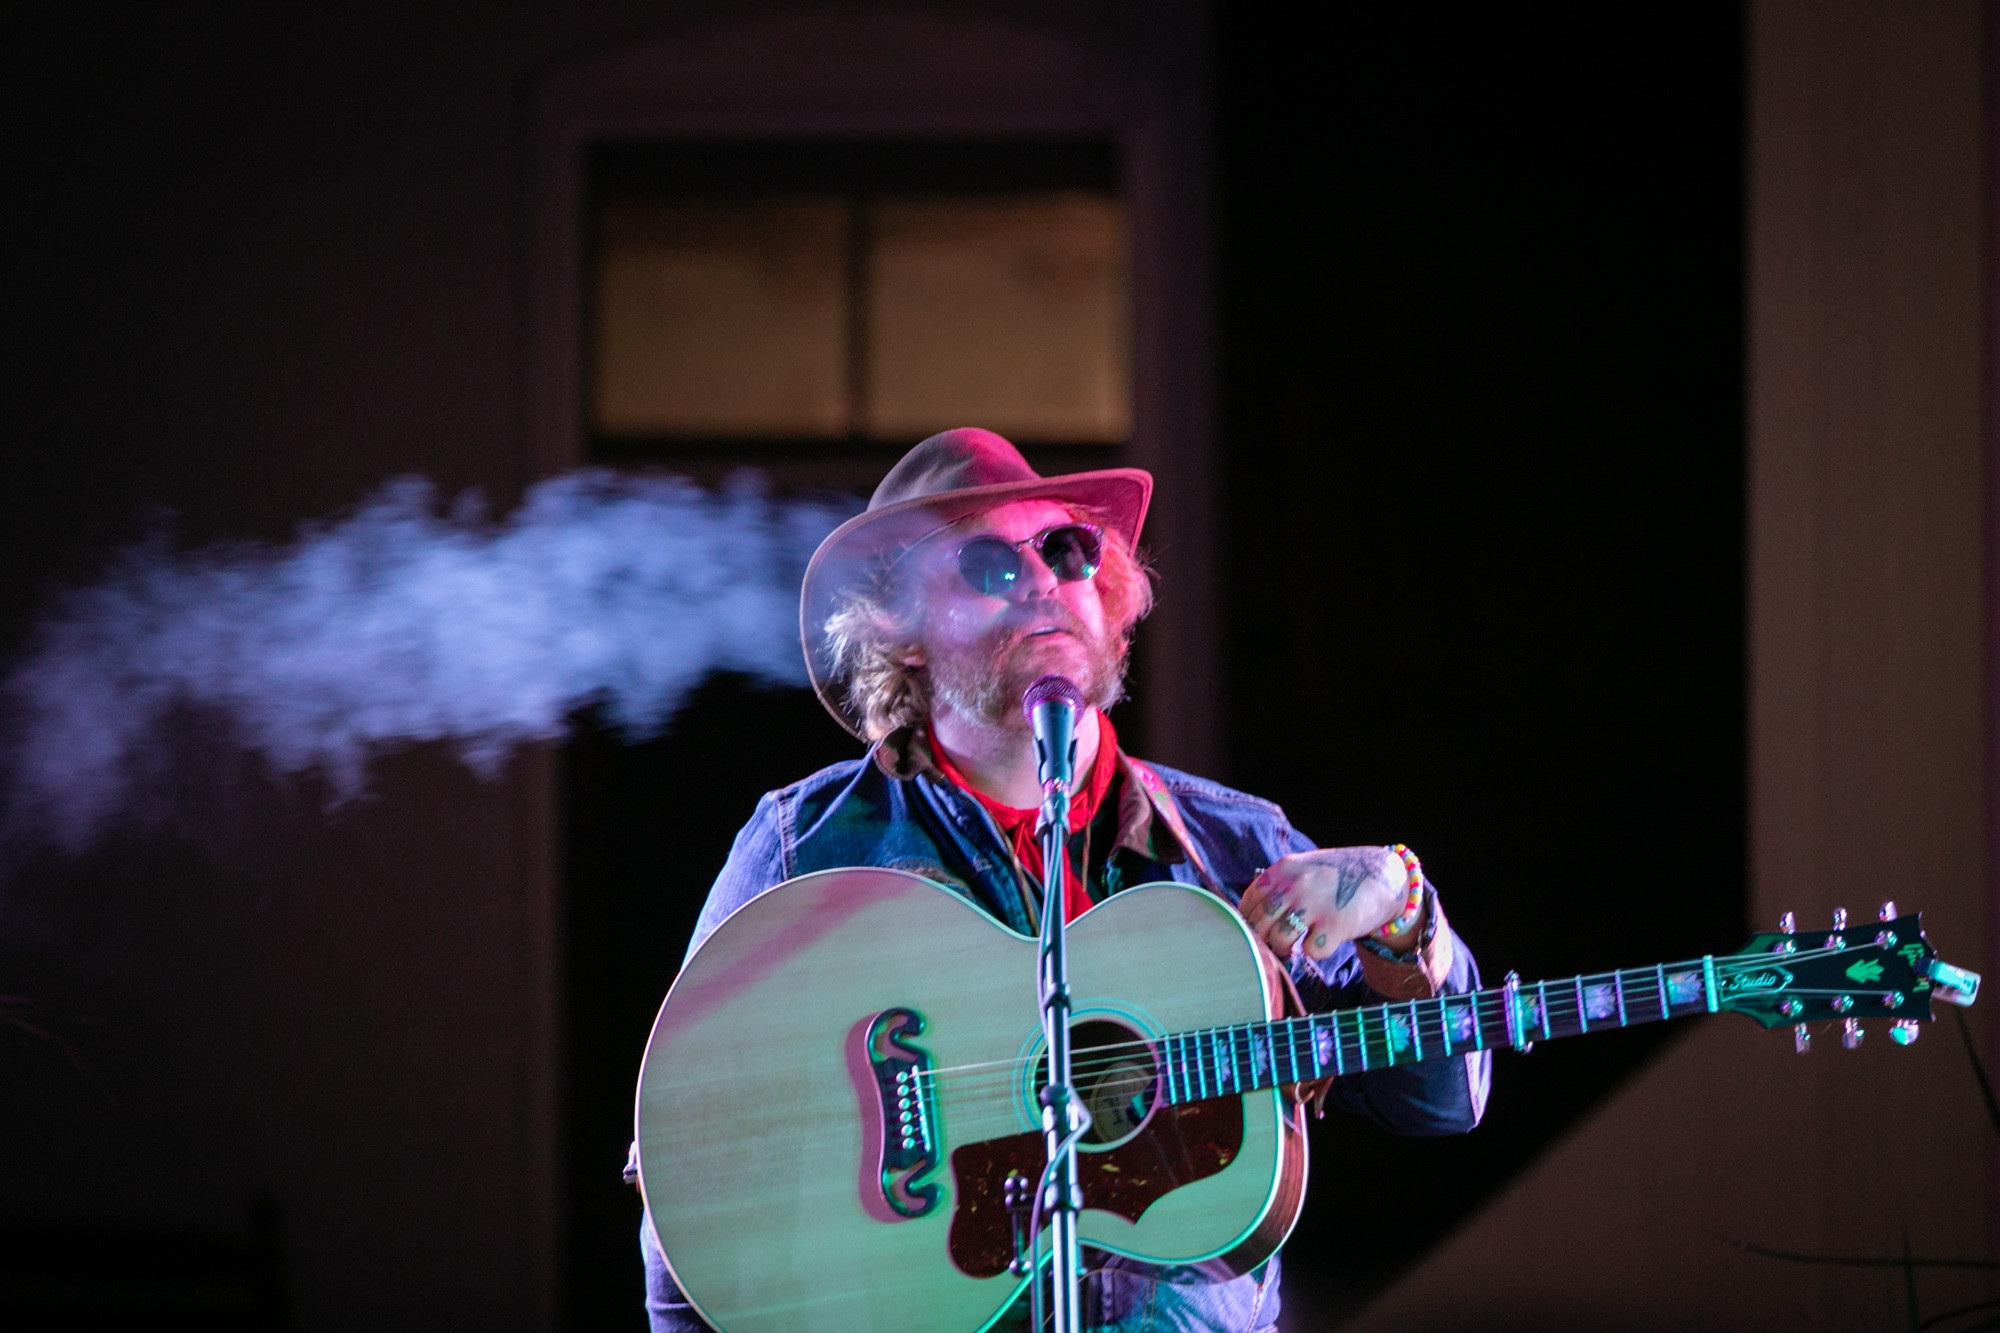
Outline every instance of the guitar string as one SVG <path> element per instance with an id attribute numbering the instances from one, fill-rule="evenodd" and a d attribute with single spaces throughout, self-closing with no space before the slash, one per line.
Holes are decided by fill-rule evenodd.
<path id="1" fill-rule="evenodd" d="M 1320 1036 L 1331 1036 L 1338 1042 L 1344 1055 L 1351 1048 L 1358 1063 L 1363 1045 L 1375 1047 L 1383 1038 L 1348 1029 L 1351 1020 L 1339 1016 L 1358 1014 L 1402 1018 L 1399 1004 L 1370 1009 L 1337 1011 L 1324 1016 L 1328 1020 L 1323 1028 L 1315 1023 L 1310 1029 L 1284 1028 L 1265 1037 L 1263 1058 L 1289 1059 L 1302 1033 L 1307 1035 L 1307 1054 Z M 1029 1059 L 1017 1058 L 920 1071 L 917 1079 L 935 1087 L 948 1083 L 957 1088 L 966 1088 L 972 1080 L 983 1077 L 1009 1082 L 1028 1067 Z M 1192 1066 L 1184 1053 L 1170 1052 L 1169 1058 L 1196 1070 L 1196 1077 L 1217 1062 L 1208 1043 L 1216 1033 L 1230 1033 L 1231 1051 L 1220 1059 L 1224 1065 L 1244 1055 L 1233 1043 L 1266 1020 L 1252 1020 L 1248 1023 L 1193 1030 L 1175 1035 L 1181 1039 L 1202 1041 Z M 1130 1055 L 1144 1053 L 1155 1066 L 1160 1062 L 1154 1048 L 1168 1039 L 1112 1043 L 1090 1048 L 1073 1068 L 1078 1073 L 1094 1073 L 1128 1064 Z M 1588 1031 L 1592 1017 L 1602 1027 L 1610 1015 L 1607 1011 L 1592 1015 L 1578 1008 L 1574 995 L 1558 990 L 1548 995 L 1549 1022 L 1562 1024 L 1565 1030 L 1559 1036 L 1580 1035 Z M 1417 1036 L 1422 1039 L 1426 1030 L 1435 1034 L 1437 1058 L 1444 1056 L 1444 1006 L 1435 999 L 1416 1002 L 1424 1007 L 1416 1016 L 1420 1024 Z M 1675 1007 L 1704 1004 L 1703 998 L 1670 998 L 1667 1014 L 1652 1013 L 1640 1021 L 1660 1021 L 1665 1018 L 1695 1016 L 1706 1008 L 1673 1012 Z M 1458 1033 L 1456 1045 L 1470 1040 L 1469 1028 L 1464 1025 L 1470 1006 L 1451 1005 L 1451 1013 L 1461 1021 L 1453 1024 Z M 1794 988 L 1785 993 L 1812 996 L 1846 994 L 1847 990 L 1828 988 Z M 1401 1058 L 1403 1047 L 1383 1047 L 1385 1062 L 1415 1063 Z M 1481 1028 L 1489 1027 L 1499 1015 L 1481 1012 Z M 1526 1025 L 1533 1040 L 1533 1029 L 1542 1026 L 1540 1019 L 1529 1017 Z M 1591 977 L 1569 978 L 1571 987 L 1579 980 L 1591 985 Z M 1480 992 L 1482 998 L 1500 999 L 1499 993 Z M 1255 1048 L 1249 1053 L 1253 1064 L 1260 1058 Z M 1633 997 L 1638 1000 L 1654 1000 L 1650 993 Z M 1536 997 L 1540 986 L 1523 990 Z M 1271 1020 L 1274 1027 L 1293 1020 Z M 1508 1045 L 1504 1038 L 1493 1045 Z"/>
<path id="2" fill-rule="evenodd" d="M 1418 1063 L 1402 1055 L 1407 1046 L 1390 1049 L 1379 1045 L 1381 1038 L 1350 1029 L 1343 1019 L 1343 1026 L 1336 1028 L 1332 1022 L 1309 1029 L 1292 1028 L 1267 1045 L 1262 1061 L 1268 1065 L 1275 1060 L 1287 1060 L 1295 1052 L 1308 1061 L 1320 1035 L 1333 1036 L 1347 1062 L 1360 1065 L 1363 1045 L 1378 1051 L 1384 1065 Z M 1027 1058 L 1005 1060 L 918 1072 L 918 1082 L 964 1094 L 976 1092 L 980 1083 L 1010 1087 L 1031 1063 Z M 1230 1081 L 1235 1081 L 1234 1067 L 1240 1055 L 1232 1040 L 1231 1054 L 1218 1058 L 1208 1043 L 1217 1032 L 1231 1032 L 1261 1025 L 1262 1019 L 1250 1023 L 1195 1030 L 1175 1035 L 1202 1043 L 1192 1062 L 1183 1054 L 1169 1057 L 1181 1066 L 1183 1079 L 1216 1080 L 1218 1067 L 1230 1069 Z M 1158 1078 L 1160 1061 L 1152 1050 L 1156 1042 L 1132 1041 L 1089 1048 L 1073 1066 L 1073 1074 L 1085 1076 L 1129 1065 L 1129 1055 L 1144 1052 L 1154 1067 L 1153 1076 Z M 1422 1016 L 1436 1021 L 1425 1026 L 1437 1034 L 1437 1058 L 1442 1058 L 1442 1008 Z M 1553 1003 L 1549 1008 L 1553 1020 L 1570 1021 Z M 1295 1081 L 1310 1081 L 1325 1076 L 1323 1064 L 1319 1071 Z M 1489 1050 L 1507 1045 L 1503 1034 L 1487 1046 Z M 1489 1026 L 1497 1015 L 1482 1014 L 1482 1027 Z M 1304 1043 L 1288 1039 L 1303 1034 L 1308 1037 Z M 1286 1080 L 1269 1086 L 1283 1086 L 1295 1080 Z M 1032 1062 L 1038 1066 L 1043 1060 L 1038 1054 Z M 1251 1057 L 1253 1066 L 1258 1062 L 1254 1052 Z M 1354 1010 L 1339 1011 L 1340 1014 L 1354 1014 Z M 1388 1006 L 1392 1011 L 1406 1006 Z M 1659 1021 L 1657 1016 L 1642 1021 Z M 1280 1024 L 1292 1020 L 1274 1020 Z M 1560 1035 L 1576 1035 L 1569 1031 Z M 1572 1004 L 1570 1014 L 1576 1013 Z"/>
<path id="3" fill-rule="evenodd" d="M 1276 1054 L 1276 1066 L 1268 1053 L 1259 1069 L 1254 1064 L 1250 1087 L 1240 1085 L 1231 1059 L 1204 1059 L 1197 1065 L 1182 1058 L 1175 1075 L 1182 1084 L 1215 1085 L 1218 1095 L 1288 1086 L 1334 1075 L 1334 1068 L 1322 1063 L 1310 1071 L 1304 1066 L 1310 1055 L 1302 1052 L 1300 1077 L 1264 1082 L 1265 1071 L 1288 1062 L 1290 1053 L 1282 1044 Z M 918 1074 L 917 1085 L 961 1097 L 1014 1090 L 1027 1062 L 1023 1061 L 1013 1068 L 940 1079 L 925 1073 Z M 1409 1046 L 1390 1048 L 1371 1035 L 1366 1043 L 1377 1068 L 1401 1067 L 1426 1061 L 1412 1058 Z M 1339 1045 L 1350 1073 L 1361 1071 L 1362 1040 L 1344 1031 Z M 1123 1059 L 1081 1061 L 1073 1069 L 1073 1075 L 1083 1080 L 1126 1063 Z M 1552 1021 L 1561 1023 L 1563 1029 L 1552 1034 L 1556 1038 L 1581 1035 L 1588 1030 L 1573 1023 L 1574 1009 L 1565 1014 L 1552 1009 Z M 1483 1049 L 1494 1050 L 1510 1049 L 1511 1044 L 1504 1032 L 1491 1034 Z M 1156 1059 L 1146 1073 L 1148 1083 L 1165 1076 Z M 1527 1036 L 1531 1042 L 1544 1040 L 1537 1030 L 1541 1024 L 1531 1022 Z M 1673 1018 L 1700 1016 L 1705 1010 L 1669 1014 Z M 1425 1052 L 1430 1060 L 1445 1058 L 1441 1044 L 1435 1053 Z M 1460 1047 L 1452 1055 L 1471 1054 L 1470 1049 Z M 1641 1021 L 1661 1021 L 1656 1016 Z"/>
<path id="4" fill-rule="evenodd" d="M 1598 986 L 1621 975 L 1637 973 L 1644 980 L 1657 970 L 1672 969 L 1671 976 L 1684 977 L 1698 968 L 1701 960 L 1686 960 L 1653 968 L 1623 969 L 1616 973 L 1583 974 L 1520 987 L 1518 993 L 1537 998 L 1550 987 L 1556 988 L 1547 994 L 1549 1021 L 1576 1022 L 1576 1031 L 1559 1035 L 1578 1035 L 1587 1030 L 1591 1016 L 1603 1023 L 1611 1014 L 1588 1015 L 1570 992 L 1576 985 Z M 957 1090 L 967 1090 L 968 1079 L 983 1075 L 1008 1084 L 1030 1064 L 1029 1058 L 1016 1058 L 951 1066 L 918 1072 L 917 1079 L 936 1088 L 948 1082 Z M 1090 1048 L 1085 1059 L 1073 1067 L 1073 1073 L 1096 1073 L 1126 1064 L 1128 1055 L 1144 1052 L 1158 1065 L 1159 1061 L 1152 1049 L 1170 1038 L 1158 1038 L 1112 1043 Z M 1394 1004 L 1336 1011 L 1320 1016 L 1329 1019 L 1325 1029 L 1311 1028 L 1307 1044 L 1313 1045 L 1321 1031 L 1334 1037 L 1345 1054 L 1351 1034 L 1357 1060 L 1369 1037 L 1361 1032 L 1350 1034 L 1343 1030 L 1344 1014 L 1381 1015 L 1398 1018 L 1403 1005 Z M 1778 958 L 1797 962 L 1863 950 L 1864 946 L 1799 951 L 1788 955 L 1733 955 L 1711 960 L 1718 973 L 1762 970 Z M 1483 1001 L 1500 1001 L 1506 992 L 1495 988 L 1416 1001 L 1424 1009 L 1417 1014 L 1421 1038 L 1424 1018 L 1433 1020 L 1432 1030 L 1438 1033 L 1439 1057 L 1443 1055 L 1445 1004 L 1463 999 L 1469 1002 L 1474 993 Z M 1280 1018 L 1191 1031 L 1174 1035 L 1183 1038 L 1203 1038 L 1214 1032 L 1253 1027 L 1267 1021 L 1275 1025 L 1295 1021 Z M 1783 990 L 1788 995 L 1818 996 L 1854 993 L 1852 988 L 1790 987 Z M 1667 1014 L 1653 1016 L 1643 1021 L 1660 1021 L 1665 1017 L 1693 1016 L 1705 1009 L 1678 1016 L 1672 1013 L 1673 1006 L 1704 1003 L 1705 995 L 1692 998 L 1669 999 Z M 1289 1059 L 1291 1051 L 1277 1049 L 1281 1044 L 1288 1048 L 1295 1042 L 1272 1042 L 1267 1058 Z M 1205 1046 L 1196 1054 L 1199 1068 L 1207 1068 L 1209 1051 Z M 1386 1063 L 1395 1064 L 1401 1051 L 1383 1047 Z M 1468 1017 L 1454 1002 L 1451 1010 L 1460 1018 Z M 1289 1028 L 1288 1035 L 1297 1036 L 1301 1029 Z M 1538 1020 L 1530 1020 L 1529 1027 L 1541 1026 Z M 1634 998 L 1651 999 L 1650 995 L 1642 994 Z"/>
<path id="5" fill-rule="evenodd" d="M 1148 1049 L 1179 1037 L 1191 1037 L 1222 1029 L 1241 1027 L 1246 1024 L 1223 1024 L 1157 1037 L 1110 1043 L 1089 1048 L 1092 1055 L 1113 1051 L 1132 1052 Z M 1024 1067 L 1028 1060 L 1019 1056 L 996 1060 L 941 1067 L 925 1072 L 930 1077 L 987 1069 L 1014 1070 Z M 1328 1030 L 1337 1022 L 1350 1023 L 1354 1014 L 1370 1015 L 1407 1009 L 1409 1001 L 1333 1011 L 1311 1015 L 1313 1019 L 1328 1020 Z M 1414 1003 L 1424 1006 L 1439 1006 L 1433 1013 L 1440 1016 L 1444 1002 L 1451 1002 L 1456 1010 L 1461 1000 L 1469 1003 L 1474 991 L 1420 999 Z M 1497 1002 L 1504 992 L 1494 987 L 1475 992 L 1484 1002 Z M 1264 1023 L 1283 1024 L 1304 1021 L 1296 1018 L 1246 1020 L 1252 1026 Z M 1610 978 L 1611 973 L 1585 975 L 1580 979 L 1588 985 L 1598 976 Z M 1532 987 L 1522 986 L 1521 993 L 1532 993 Z M 1685 964 L 1668 965 L 1684 971 Z M 1032 1058 L 1039 1063 L 1039 1054 Z"/>
<path id="6" fill-rule="evenodd" d="M 1581 983 L 1587 986 L 1609 982 L 1615 977 L 1631 974 L 1641 975 L 1650 983 L 1655 968 L 1641 968 L 1567 977 L 1545 983 L 1522 984 L 1518 993 L 1533 996 L 1541 986 L 1559 988 Z M 1465 992 L 1417 1000 L 1416 1004 L 1439 1007 L 1432 1012 L 1440 1016 L 1445 1002 L 1469 1001 L 1475 993 L 1481 1001 L 1498 1003 L 1505 993 L 1503 988 L 1488 988 L 1475 992 Z M 943 1067 L 925 1072 L 929 1077 L 988 1068 L 1016 1069 L 1027 1063 L 1021 1057 Z M 1215 1030 L 1203 1028 L 1156 1038 L 1146 1038 L 1091 1047 L 1093 1054 L 1116 1050 L 1131 1051 L 1151 1047 L 1174 1036 L 1187 1036 Z M 1357 1014 L 1393 1013 L 1408 1006 L 1409 1002 L 1330 1011 L 1310 1017 L 1347 1021 L 1345 1016 Z M 1768 964 L 1762 955 L 1738 956 L 1713 960 L 1719 973 L 1724 970 L 1755 970 Z M 1699 975 L 1699 959 L 1658 965 L 1669 970 L 1669 976 Z M 1575 1011 L 1574 997 L 1552 988 L 1551 998 L 1569 1000 L 1571 1012 Z M 1293 1019 L 1247 1020 L 1252 1025 L 1263 1022 L 1282 1023 L 1297 1021 Z M 1699 1000 L 1682 1000 L 1678 1003 L 1693 1004 Z M 1790 989 L 1787 993 L 1815 993 Z"/>
<path id="7" fill-rule="evenodd" d="M 1013 1089 L 1029 1061 L 995 1062 L 1003 1067 L 942 1076 L 946 1071 L 921 1071 L 917 1076 L 918 1085 L 963 1096 L 979 1094 L 983 1083 L 990 1090 Z M 1421 1063 L 1408 1042 L 1390 1047 L 1379 1036 L 1326 1028 L 1318 1030 L 1335 1037 L 1350 1073 L 1365 1068 L 1360 1055 L 1364 1044 L 1382 1068 Z M 1289 1042 L 1282 1039 L 1267 1046 L 1261 1057 L 1251 1053 L 1253 1087 L 1241 1090 L 1257 1090 L 1313 1081 L 1330 1074 L 1324 1061 L 1308 1072 L 1302 1068 L 1299 1078 L 1262 1082 L 1265 1070 L 1282 1067 L 1296 1053 L 1303 1063 L 1311 1059 L 1312 1043 Z M 1242 1052 L 1232 1045 L 1230 1053 L 1219 1057 L 1205 1044 L 1192 1062 L 1184 1055 L 1174 1057 L 1179 1081 L 1237 1085 Z M 1592 1030 L 1580 1022 L 1573 1002 L 1565 1009 L 1551 1003 L 1549 1010 L 1550 1023 L 1562 1027 L 1551 1035 L 1557 1038 L 1582 1035 Z M 1073 1075 L 1085 1079 L 1096 1074 L 1130 1066 L 1128 1055 L 1107 1058 L 1086 1058 L 1073 1065 Z M 1671 1011 L 1667 1015 L 1650 1014 L 1639 1022 L 1700 1016 L 1706 1009 Z M 1503 1028 L 1484 1044 L 1483 1049 L 1508 1049 L 1512 1045 Z M 1162 1069 L 1158 1057 L 1149 1055 L 1148 1081 L 1171 1075 Z M 1526 1024 L 1529 1041 L 1546 1040 L 1539 1032 L 1543 1024 L 1532 1019 Z M 1446 1058 L 1440 1034 L 1429 1056 L 1431 1060 Z M 1467 1039 L 1462 1037 L 1451 1055 L 1471 1054 Z M 1209 1036 L 1208 1030 L 1186 1034 L 1197 1039 Z M 1135 1049 L 1143 1048 L 1145 1043 L 1123 1043 L 1118 1045 Z M 1091 1048 L 1093 1057 L 1113 1048 Z M 1481 1030 L 1493 1026 L 1491 1018 L 1486 1018 Z M 1612 1030 L 1600 1020 L 1597 1030 Z M 1430 1031 L 1441 1034 L 1442 1029 L 1433 1026 Z M 1854 1017 L 1872 1017 L 1865 1011 Z"/>
<path id="8" fill-rule="evenodd" d="M 1603 1022 L 1611 1014 L 1584 1015 L 1567 989 L 1577 985 L 1600 986 L 1624 976 L 1636 976 L 1649 983 L 1656 971 L 1665 971 L 1669 977 L 1681 978 L 1699 974 L 1703 959 L 1692 959 L 1646 967 L 1564 977 L 1542 982 L 1521 984 L 1518 994 L 1534 997 L 1547 990 L 1552 1001 L 1567 1001 L 1569 1013 L 1582 1019 L 1593 1017 Z M 1741 954 L 1709 959 L 1720 977 L 1724 974 L 1764 970 L 1780 959 L 1790 964 L 1879 948 L 1871 944 L 1798 951 L 1790 954 Z M 1019 1057 L 949 1066 L 923 1072 L 920 1077 L 933 1078 L 990 1068 L 1009 1074 L 1027 1064 Z M 1475 992 L 1465 992 L 1417 1000 L 1418 1005 L 1433 1006 L 1428 1015 L 1442 1023 L 1444 1003 L 1470 999 L 1476 994 L 1481 1001 L 1499 1002 L 1505 994 L 1504 988 L 1488 988 Z M 1345 1015 L 1395 1014 L 1410 1002 L 1395 1003 L 1332 1011 L 1312 1017 L 1330 1019 L 1329 1029 Z M 1129 1052 L 1149 1048 L 1171 1037 L 1157 1037 L 1091 1047 L 1093 1055 L 1116 1051 Z M 1854 988 L 1818 988 L 1784 987 L 1783 992 L 1790 995 L 1834 995 L 1854 992 Z M 1668 1005 L 1702 1003 L 1706 997 L 1699 995 L 1693 998 L 1672 999 Z M 1217 1029 L 1191 1029 L 1173 1036 L 1193 1036 Z M 1251 1025 L 1264 1022 L 1286 1023 L 1292 1019 L 1248 1020 Z M 1563 1012 L 1554 1003 L 1550 1005 L 1552 1015 Z M 1237 1023 L 1222 1028 L 1245 1026 Z M 1865 986 L 1861 993 L 1872 993 Z"/>

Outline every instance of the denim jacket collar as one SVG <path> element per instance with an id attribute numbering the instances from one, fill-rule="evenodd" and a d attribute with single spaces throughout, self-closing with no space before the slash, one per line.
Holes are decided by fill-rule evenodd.
<path id="1" fill-rule="evenodd" d="M 1165 781 L 1148 765 L 1120 750 L 1116 757 L 1122 781 L 1118 788 L 1118 833 L 1113 846 L 1136 853 L 1162 865 L 1191 864 L 1203 885 L 1218 893 L 1222 891 L 1193 838 Z M 926 730 L 907 726 L 893 732 L 870 748 L 869 759 L 884 775 L 903 781 L 921 775 L 942 783 L 949 783 L 934 762 Z"/>

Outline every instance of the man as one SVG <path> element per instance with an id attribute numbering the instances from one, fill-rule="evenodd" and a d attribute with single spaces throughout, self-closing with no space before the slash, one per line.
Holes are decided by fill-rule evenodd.
<path id="1" fill-rule="evenodd" d="M 1302 1004 L 1315 1011 L 1474 989 L 1477 971 L 1406 848 L 1314 848 L 1271 803 L 1124 755 L 1104 711 L 1120 698 L 1132 631 L 1151 605 L 1151 581 L 1136 552 L 1152 478 L 1131 468 L 1040 478 L 1004 438 L 965 428 L 924 440 L 889 472 L 864 513 L 830 534 L 807 567 L 801 623 L 811 678 L 823 702 L 871 750 L 765 797 L 737 839 L 698 922 L 691 953 L 735 909 L 780 882 L 812 871 L 859 865 L 906 869 L 948 886 L 1019 933 L 1035 934 L 1040 913 L 1041 849 L 1033 827 L 1041 799 L 1033 743 L 1019 704 L 1027 684 L 1049 672 L 1069 676 L 1094 707 L 1078 720 L 1067 918 L 1129 885 L 1165 880 L 1201 885 L 1229 899 L 1288 969 Z M 1197 1267 L 1162 1269 L 1088 1250 L 1085 1305 L 1095 1329 L 1266 1333 L 1278 1315 L 1278 1258 L 1241 1277 Z M 1336 1079 L 1321 1096 L 1404 1134 L 1468 1131 L 1482 1115 L 1490 1069 L 1484 1053 Z M 649 1222 L 641 1229 L 654 1330 L 702 1328 L 673 1285 Z M 1011 1315 L 1025 1325 L 1025 1301 Z"/>

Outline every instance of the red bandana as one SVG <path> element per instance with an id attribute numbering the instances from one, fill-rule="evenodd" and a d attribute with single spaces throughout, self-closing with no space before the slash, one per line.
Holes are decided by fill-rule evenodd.
<path id="1" fill-rule="evenodd" d="M 1018 862 L 1039 885 L 1043 877 L 1042 849 L 1035 833 L 1038 809 L 1019 809 L 1002 804 L 977 789 L 953 763 L 933 734 L 930 738 L 931 755 L 941 774 L 974 798 L 990 814 L 1003 837 L 1008 838 Z M 1099 742 L 1093 766 L 1080 789 L 1073 790 L 1068 830 L 1072 835 L 1090 825 L 1109 791 L 1117 771 L 1117 739 L 1107 715 L 1098 712 Z M 1065 921 L 1073 920 L 1092 905 L 1080 868 L 1072 859 L 1065 881 Z"/>

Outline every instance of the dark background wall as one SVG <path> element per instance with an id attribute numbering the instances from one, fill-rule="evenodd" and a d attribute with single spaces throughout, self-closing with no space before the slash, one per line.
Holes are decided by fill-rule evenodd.
<path id="1" fill-rule="evenodd" d="M 1344 12 L 1321 42 L 1278 42 L 1265 24 L 1226 21 L 1218 31 L 1227 573 L 1232 779 L 1281 801 L 1300 828 L 1324 844 L 1408 841 L 1494 983 L 1510 967 L 1533 979 L 1733 948 L 1743 923 L 1742 18 L 1734 4 L 1432 14 L 1395 8 Z M 1340 1259 L 1288 1269 L 1288 1281 L 1341 1310 L 1446 1231 L 1674 1033 L 1655 1027 L 1499 1060 L 1487 1123 L 1469 1139 L 1410 1144 L 1332 1119 L 1319 1125 L 1314 1187 L 1298 1248 Z"/>
<path id="2" fill-rule="evenodd" d="M 1222 421 L 1214 474 L 1163 472 L 1161 487 L 1218 494 L 1227 681 L 1225 778 L 1280 799 L 1322 841 L 1411 841 L 1489 968 L 1538 975 L 1726 947 L 1742 922 L 1741 33 L 1734 7 L 1610 15 L 1586 8 L 1501 19 L 1341 16 L 1311 42 L 1267 12 L 1224 7 L 1197 67 L 1212 71 Z M 433 752 L 387 762 L 368 801 L 326 816 L 312 783 L 278 789 L 218 752 L 185 777 L 177 827 L 25 874 L 0 891 L 0 991 L 36 995 L 82 1067 L 43 1042 L 0 1043 L 0 1217 L 249 1236 L 252 1200 L 273 1201 L 283 1300 L 298 1328 L 607 1326 L 602 1310 L 635 1311 L 634 1200 L 609 1181 L 636 1047 L 706 873 L 756 792 L 819 764 L 840 736 L 801 698 L 765 700 L 771 732 L 700 786 L 705 833 L 671 843 L 683 894 L 638 925 L 658 933 L 647 959 L 589 954 L 618 929 L 569 896 L 566 1011 L 624 1027 L 571 1031 L 567 1066 L 549 1067 L 533 955 L 554 785 L 541 760 L 484 784 Z M 525 422 L 530 93 L 545 70 L 718 11 L 694 5 L 489 8 L 405 5 L 312 12 L 68 10 L 7 43 L 6 453 L 0 631 L 18 646 L 42 597 L 171 509 L 182 541 L 282 536 L 407 471 L 509 500 L 537 469 Z M 1467 1142 L 1402 1146 L 1329 1122 L 1292 1268 L 1294 1326 L 1313 1327 L 1387 1280 L 1654 1048 L 1637 1033 L 1503 1063 L 1490 1125 Z M 570 869 L 663 876 L 646 756 L 592 737 L 569 758 Z M 1021 4 L 972 11 L 1135 49 L 1138 9 Z M 728 744 L 695 715 L 649 762 Z"/>

